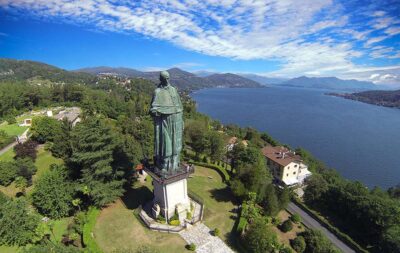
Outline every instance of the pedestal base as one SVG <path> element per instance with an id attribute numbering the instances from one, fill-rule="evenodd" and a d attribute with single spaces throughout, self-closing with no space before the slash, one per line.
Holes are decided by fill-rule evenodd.
<path id="1" fill-rule="evenodd" d="M 177 181 L 171 182 L 160 182 L 156 180 L 153 180 L 154 190 L 154 198 L 153 203 L 159 205 L 161 210 L 161 214 L 168 220 L 174 215 L 177 210 L 180 219 L 186 215 L 186 210 L 190 210 L 190 202 L 187 191 L 187 179 L 185 178 Z"/>

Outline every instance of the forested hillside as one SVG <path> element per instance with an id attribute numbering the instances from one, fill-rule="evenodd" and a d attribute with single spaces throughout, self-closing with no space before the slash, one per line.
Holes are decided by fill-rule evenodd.
<path id="1" fill-rule="evenodd" d="M 354 100 L 362 102 L 381 106 L 390 107 L 400 108 L 400 90 L 390 91 L 371 90 L 373 91 L 366 91 L 357 93 L 345 94 L 340 94 L 334 93 L 330 95 L 332 95 Z"/>
<path id="2" fill-rule="evenodd" d="M 46 65 L 24 62 L 11 70 L 16 76 L 11 79 L 10 69 L 2 69 L 3 76 L 9 76 L 0 81 L 0 121 L 11 121 L 17 116 L 32 109 L 39 109 L 57 106 L 77 106 L 83 108 L 82 121 L 74 127 L 67 121 L 60 121 L 47 117 L 37 117 L 33 119 L 31 140 L 16 146 L 13 157 L 6 161 L 0 161 L 0 187 L 15 186 L 20 190 L 18 194 L 6 196 L 0 188 L 0 245 L 27 247 L 26 252 L 33 253 L 45 248 L 48 252 L 79 252 L 83 249 L 94 252 L 101 252 L 87 226 L 95 226 L 97 210 L 109 206 L 129 192 L 128 198 L 138 202 L 144 198 L 144 191 L 132 195 L 132 186 L 135 182 L 132 170 L 145 159 L 151 163 L 153 155 L 153 124 L 148 112 L 154 86 L 153 82 L 140 78 L 122 79 L 118 77 L 106 77 L 68 72 Z M 183 159 L 189 162 L 206 166 L 224 175 L 226 188 L 212 190 L 212 198 L 221 202 L 233 202 L 241 206 L 240 211 L 232 210 L 232 215 L 237 211 L 239 216 L 228 235 L 239 252 L 261 253 L 270 252 L 292 252 L 291 247 L 299 252 L 321 253 L 326 252 L 338 252 L 325 236 L 317 231 L 307 229 L 286 245 L 277 239 L 277 228 L 284 234 L 297 226 L 302 227 L 294 216 L 283 223 L 278 217 L 278 213 L 285 208 L 293 195 L 291 189 L 275 187 L 272 178 L 260 149 L 266 145 L 280 144 L 267 134 L 251 128 L 243 128 L 233 125 L 224 126 L 219 122 L 197 112 L 195 104 L 185 93 L 181 93 L 184 109 L 185 126 Z M 305 191 L 305 204 L 317 211 L 343 232 L 347 234 L 365 249 L 372 252 L 400 252 L 400 187 L 393 187 L 387 191 L 377 188 L 370 190 L 360 183 L 346 180 L 302 149 L 297 150 L 314 174 Z M 40 221 L 44 216 L 56 221 L 67 217 L 70 221 L 66 234 L 58 241 L 50 241 L 53 231 L 52 223 L 47 224 Z M 58 159 L 58 164 L 51 165 L 49 170 L 41 175 L 37 175 L 38 144 L 50 155 Z M 229 152 L 225 153 L 227 140 L 235 136 L 239 143 Z M 31 77 L 38 77 L 48 85 L 31 81 Z M 128 210 L 129 215 L 134 215 L 134 211 Z M 214 214 L 206 210 L 206 215 Z"/>

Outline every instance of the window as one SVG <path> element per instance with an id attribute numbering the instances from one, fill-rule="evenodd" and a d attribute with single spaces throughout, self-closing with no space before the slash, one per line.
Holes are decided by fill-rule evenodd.
<path id="1" fill-rule="evenodd" d="M 287 174 L 287 178 L 289 176 L 288 172 Z"/>
<path id="2" fill-rule="evenodd" d="M 293 175 L 297 174 L 295 173 L 297 172 L 293 172 Z"/>

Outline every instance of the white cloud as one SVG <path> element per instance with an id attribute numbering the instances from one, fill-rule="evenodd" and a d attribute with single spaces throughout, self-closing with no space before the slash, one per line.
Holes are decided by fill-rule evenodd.
<path id="1" fill-rule="evenodd" d="M 385 49 L 370 49 L 386 39 L 399 33 L 399 18 L 390 16 L 384 11 L 376 11 L 363 14 L 342 13 L 343 6 L 332 0 L 306 0 L 302 1 L 294 0 L 150 0 L 117 2 L 112 0 L 0 0 L 0 7 L 7 11 L 22 10 L 47 19 L 60 18 L 67 22 L 92 26 L 101 30 L 128 33 L 139 33 L 147 37 L 168 41 L 180 47 L 205 54 L 243 60 L 264 59 L 281 61 L 281 69 L 270 74 L 293 76 L 305 73 L 316 75 L 341 75 L 351 68 L 359 67 L 352 60 L 365 54 L 377 58 L 386 56 L 396 58 L 398 51 Z M 356 17 L 369 15 L 369 23 L 364 20 L 353 22 L 352 15 Z M 363 44 L 366 48 L 355 47 L 356 42 Z M 182 67 L 190 68 L 194 66 L 187 65 Z"/>

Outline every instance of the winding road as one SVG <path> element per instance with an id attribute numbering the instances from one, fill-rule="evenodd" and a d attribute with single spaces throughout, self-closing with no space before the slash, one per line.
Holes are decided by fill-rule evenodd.
<path id="1" fill-rule="evenodd" d="M 354 253 L 356 252 L 339 239 L 332 233 L 324 227 L 317 221 L 299 207 L 292 202 L 288 203 L 287 211 L 292 214 L 296 213 L 301 216 L 302 220 L 302 223 L 307 227 L 311 229 L 317 229 L 321 231 L 335 246 L 343 252 L 346 253 Z"/>

